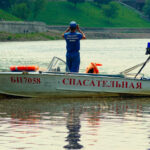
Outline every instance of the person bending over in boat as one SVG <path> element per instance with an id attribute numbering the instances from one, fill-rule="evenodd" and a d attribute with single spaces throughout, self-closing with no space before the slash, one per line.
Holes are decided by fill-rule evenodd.
<path id="1" fill-rule="evenodd" d="M 64 39 L 65 37 L 66 43 L 66 47 L 67 51 L 66 56 L 66 62 L 68 67 L 71 73 L 72 72 L 79 72 L 80 60 L 80 52 L 79 54 L 80 46 L 80 40 L 82 39 L 86 39 L 86 37 L 84 33 L 80 30 L 79 26 L 75 21 L 71 21 L 70 24 L 70 25 L 67 29 L 62 36 L 63 36 Z"/>

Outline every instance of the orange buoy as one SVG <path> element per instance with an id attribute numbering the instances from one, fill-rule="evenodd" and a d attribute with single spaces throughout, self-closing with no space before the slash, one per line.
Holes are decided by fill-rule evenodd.
<path id="1" fill-rule="evenodd" d="M 86 69 L 86 73 L 91 73 L 98 74 L 99 72 L 98 68 L 96 67 L 98 66 L 102 66 L 102 64 L 96 63 L 91 62 L 87 68 Z"/>
<path id="2" fill-rule="evenodd" d="M 18 72 L 23 71 L 36 71 L 40 68 L 37 66 L 11 66 L 10 69 L 12 71 L 20 71 Z"/>

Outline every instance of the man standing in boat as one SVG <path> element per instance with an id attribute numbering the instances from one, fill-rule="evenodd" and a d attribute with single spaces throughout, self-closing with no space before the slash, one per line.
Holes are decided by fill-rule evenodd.
<path id="1" fill-rule="evenodd" d="M 84 33 L 80 30 L 79 26 L 75 21 L 71 21 L 70 24 L 70 25 L 67 29 L 62 36 L 63 36 L 64 39 L 65 37 L 66 43 L 66 47 L 67 51 L 66 56 L 66 62 L 68 67 L 71 73 L 72 72 L 79 72 L 80 60 L 80 52 L 79 54 L 80 46 L 80 40 L 82 39 L 86 39 L 86 37 Z"/>

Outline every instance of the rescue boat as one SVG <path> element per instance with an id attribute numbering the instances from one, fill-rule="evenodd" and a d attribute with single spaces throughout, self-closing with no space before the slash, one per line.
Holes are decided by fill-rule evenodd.
<path id="1" fill-rule="evenodd" d="M 150 58 L 145 62 L 128 69 L 118 74 L 103 74 L 99 73 L 98 66 L 102 66 L 102 64 L 98 64 L 93 62 L 88 66 L 84 73 L 74 73 L 70 72 L 65 62 L 61 59 L 55 56 L 50 63 L 46 71 L 40 71 L 38 67 L 33 69 L 24 67 L 18 68 L 20 67 L 11 67 L 11 71 L 5 72 L 0 72 L 0 94 L 12 95 L 16 96 L 27 97 L 98 97 L 121 96 L 150 96 L 150 79 L 145 77 L 140 73 L 141 69 L 135 76 L 131 76 L 129 72 L 133 69 L 142 66 L 143 68 Z M 93 71 L 90 70 L 93 69 Z"/>

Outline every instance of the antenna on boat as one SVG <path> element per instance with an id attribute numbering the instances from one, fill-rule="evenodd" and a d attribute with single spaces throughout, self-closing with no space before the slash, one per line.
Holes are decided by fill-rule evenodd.
<path id="1" fill-rule="evenodd" d="M 142 70 L 150 59 L 150 56 L 149 56 L 146 61 L 145 61 L 143 65 L 135 76 L 135 78 L 134 76 L 135 80 L 138 75 Z M 149 41 L 146 49 L 146 55 L 149 55 L 150 53 L 150 44 Z"/>

